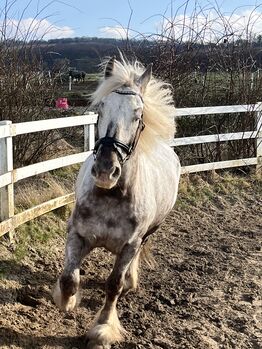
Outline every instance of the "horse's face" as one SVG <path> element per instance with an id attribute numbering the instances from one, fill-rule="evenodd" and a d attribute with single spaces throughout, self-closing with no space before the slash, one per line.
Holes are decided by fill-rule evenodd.
<path id="1" fill-rule="evenodd" d="M 131 86 L 123 86 L 110 93 L 102 99 L 99 107 L 98 138 L 94 151 L 95 157 L 95 161 L 91 173 L 95 181 L 96 186 L 107 189 L 111 189 L 117 184 L 122 172 L 122 167 L 132 154 L 135 149 L 144 126 L 143 119 L 143 101 L 142 96 L 151 77 L 152 71 L 152 65 L 149 65 L 142 75 L 135 78 Z M 107 64 L 104 79 L 114 79 L 114 68 L 115 60 L 113 57 Z"/>
<path id="2" fill-rule="evenodd" d="M 129 156 L 128 151 L 136 141 L 140 135 L 142 122 L 143 103 L 139 92 L 129 88 L 122 88 L 103 98 L 99 108 L 98 135 L 99 140 L 96 151 L 96 159 L 92 169 L 92 174 L 95 180 L 95 184 L 100 187 L 107 189 L 110 189 L 116 185 L 121 175 L 122 166 Z M 128 94 L 134 92 L 138 94 Z"/>

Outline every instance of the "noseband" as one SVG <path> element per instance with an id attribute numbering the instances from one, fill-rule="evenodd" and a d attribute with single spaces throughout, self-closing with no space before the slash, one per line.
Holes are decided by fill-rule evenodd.
<path id="1" fill-rule="evenodd" d="M 139 122 L 133 142 L 129 145 L 125 144 L 113 137 L 110 137 L 106 136 L 99 139 L 95 144 L 95 146 L 93 152 L 95 158 L 100 146 L 105 146 L 112 147 L 117 154 L 119 158 L 121 164 L 123 164 L 128 160 L 135 149 L 136 147 L 142 131 L 144 130 L 145 126 L 144 122 L 143 121 L 143 113 Z M 112 92 L 124 95 L 138 95 L 141 99 L 143 103 L 143 99 L 142 96 L 134 91 L 114 90 Z M 120 151 L 120 148 L 126 154 L 125 158 Z"/>

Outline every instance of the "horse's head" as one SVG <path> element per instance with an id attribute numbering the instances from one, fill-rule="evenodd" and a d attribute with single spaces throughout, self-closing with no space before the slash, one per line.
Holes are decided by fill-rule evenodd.
<path id="1" fill-rule="evenodd" d="M 102 98 L 99 107 L 98 134 L 98 140 L 96 143 L 94 151 L 95 159 L 91 172 L 97 186 L 107 189 L 113 188 L 117 183 L 121 175 L 123 164 L 127 161 L 134 151 L 139 140 L 140 135 L 144 127 L 143 118 L 143 109 L 144 105 L 142 95 L 151 77 L 152 65 L 150 65 L 140 77 L 135 76 L 132 82 L 114 90 Z M 114 79 L 114 65 L 115 61 L 113 57 L 106 65 L 104 79 Z"/>

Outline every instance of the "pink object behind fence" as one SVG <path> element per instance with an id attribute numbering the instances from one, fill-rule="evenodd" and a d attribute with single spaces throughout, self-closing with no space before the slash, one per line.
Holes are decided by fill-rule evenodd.
<path id="1" fill-rule="evenodd" d="M 66 109 L 70 108 L 69 107 L 67 98 L 63 97 L 64 98 L 58 98 L 56 101 L 56 108 Z"/>

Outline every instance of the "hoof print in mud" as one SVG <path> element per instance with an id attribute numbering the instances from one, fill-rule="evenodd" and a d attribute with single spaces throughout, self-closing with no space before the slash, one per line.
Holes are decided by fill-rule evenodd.
<path id="1" fill-rule="evenodd" d="M 23 305 L 35 308 L 41 304 L 41 301 L 35 298 L 29 291 L 33 292 L 27 288 L 23 288 L 19 290 L 17 296 L 17 302 Z"/>

